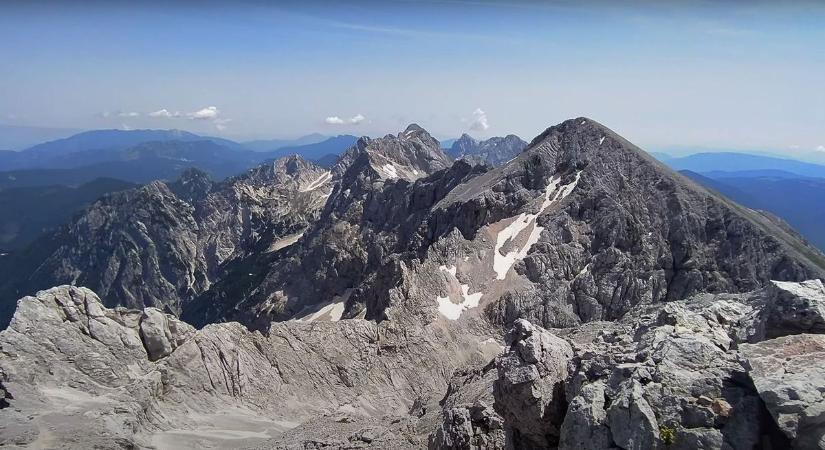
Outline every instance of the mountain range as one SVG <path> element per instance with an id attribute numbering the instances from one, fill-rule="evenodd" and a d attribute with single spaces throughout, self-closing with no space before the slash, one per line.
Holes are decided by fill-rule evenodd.
<path id="1" fill-rule="evenodd" d="M 66 138 L 39 144 L 19 152 L 11 151 L 0 151 L 0 187 L 41 185 L 48 178 L 57 179 L 47 184 L 57 184 L 86 182 L 102 175 L 142 183 L 157 179 L 174 179 L 187 167 L 198 167 L 219 180 L 241 172 L 265 161 L 291 154 L 299 154 L 308 159 L 316 159 L 331 154 L 340 154 L 357 139 L 353 136 L 338 136 L 330 138 L 313 135 L 294 141 L 277 141 L 284 146 L 265 151 L 260 149 L 276 145 L 276 141 L 259 141 L 250 143 L 254 151 L 245 145 L 226 139 L 202 136 L 179 130 L 96 130 L 82 133 Z"/>
<path id="2" fill-rule="evenodd" d="M 416 124 L 381 138 L 360 137 L 327 169 L 299 156 L 285 156 L 219 181 L 198 169 L 185 170 L 175 181 L 158 181 L 106 195 L 23 250 L 0 258 L 0 314 L 10 324 L 0 335 L 1 442 L 38 445 L 55 441 L 71 447 L 172 448 L 234 447 L 283 448 L 512 449 L 818 448 L 823 441 L 821 386 L 825 383 L 825 256 L 776 215 L 741 205 L 721 192 L 730 182 L 672 170 L 610 129 L 581 116 L 547 128 L 517 152 L 516 137 L 477 142 L 466 136 L 452 145 L 460 157 L 454 161 L 428 132 Z M 180 157 L 178 144 L 122 153 Z"/>
<path id="3" fill-rule="evenodd" d="M 699 153 L 683 157 L 668 158 L 663 161 L 675 170 L 687 170 L 699 173 L 718 173 L 718 176 L 725 176 L 727 171 L 729 176 L 737 176 L 746 173 L 759 176 L 775 176 L 789 173 L 805 177 L 814 177 L 825 178 L 825 165 L 821 165 L 797 160 L 759 155 L 731 152 L 706 153 Z"/>

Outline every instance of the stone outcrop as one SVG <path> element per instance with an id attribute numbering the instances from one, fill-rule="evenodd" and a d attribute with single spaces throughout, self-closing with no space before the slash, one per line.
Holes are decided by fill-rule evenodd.
<path id="1" fill-rule="evenodd" d="M 545 331 L 536 328 L 527 321 L 521 319 L 516 321 L 513 328 L 507 338 L 510 350 L 495 360 L 498 377 L 493 388 L 496 408 L 505 419 L 505 429 L 509 435 L 509 441 L 518 448 L 547 448 L 557 446 L 560 427 L 564 417 L 566 403 L 564 399 L 564 383 L 568 376 L 568 365 L 573 355 L 572 349 L 568 342 Z"/>
<path id="2" fill-rule="evenodd" d="M 823 448 L 822 398 L 823 334 L 795 334 L 766 340 L 765 325 L 777 304 L 787 313 L 788 324 L 806 322 L 809 316 L 803 313 L 820 298 L 817 281 L 798 283 L 779 283 L 785 293 L 772 286 L 746 294 L 705 294 L 672 303 L 636 307 L 617 322 L 595 322 L 564 330 L 546 330 L 518 319 L 509 335 L 509 350 L 495 359 L 498 376 L 476 376 L 474 383 L 456 383 L 443 402 L 442 425 L 430 438 L 442 442 L 462 441 L 473 435 L 463 419 L 465 411 L 455 412 L 457 401 L 471 392 L 485 391 L 478 385 L 485 382 L 495 395 L 492 407 L 500 415 L 506 441 L 497 448 L 622 449 L 682 449 Z M 547 347 L 553 341 L 555 351 L 538 353 L 535 349 Z M 787 291 L 795 293 L 794 301 L 787 302 Z M 536 411 L 543 412 L 545 420 L 537 420 Z M 517 386 L 516 390 L 501 390 L 505 386 Z M 548 386 L 561 386 L 562 391 L 552 390 Z M 525 441 L 527 437 L 546 441 Z"/>
<path id="3" fill-rule="evenodd" d="M 797 334 L 777 338 L 755 344 L 746 344 L 741 346 L 741 350 L 749 376 L 753 381 L 760 396 L 778 426 L 791 442 L 792 448 L 805 449 L 825 449 L 825 335 Z M 805 317 L 795 314 L 790 317 Z"/>
<path id="4" fill-rule="evenodd" d="M 793 283 L 773 281 L 769 286 L 770 290 L 767 294 L 769 299 L 765 308 L 765 333 L 768 338 L 793 334 L 810 333 L 825 334 L 825 288 L 819 279 L 797 283 Z"/>

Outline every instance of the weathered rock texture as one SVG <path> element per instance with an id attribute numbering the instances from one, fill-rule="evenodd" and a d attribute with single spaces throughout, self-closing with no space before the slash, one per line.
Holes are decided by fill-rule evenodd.
<path id="1" fill-rule="evenodd" d="M 517 136 L 513 135 L 508 135 L 504 137 L 493 137 L 486 140 L 479 141 L 464 133 L 460 138 L 455 141 L 447 153 L 452 159 L 462 159 L 475 164 L 483 163 L 487 163 L 494 166 L 498 166 L 506 163 L 514 158 L 527 147 L 527 143 Z"/>
<path id="2" fill-rule="evenodd" d="M 96 202 L 61 230 L 40 240 L 30 252 L 19 256 L 20 267 L 0 284 L 4 303 L 16 300 L 19 296 L 64 283 L 90 287 L 101 295 L 106 305 L 139 308 L 150 305 L 179 315 L 183 305 L 205 291 L 222 276 L 224 265 L 253 251 L 266 252 L 285 238 L 298 235 L 318 216 L 331 189 L 331 173 L 298 157 L 287 157 L 259 167 L 222 183 L 212 183 L 202 171 L 189 170 L 176 183 L 153 182 L 143 187 L 106 196 Z"/>
<path id="3" fill-rule="evenodd" d="M 213 324 L 198 331 L 151 307 L 143 310 L 107 309 L 91 290 L 63 285 L 21 300 L 9 328 L 0 333 L 0 366 L 3 370 L 3 390 L 14 394 L 11 407 L 3 409 L 0 443 L 37 446 L 55 439 L 68 448 L 157 445 L 163 448 L 246 445 L 278 437 L 286 430 L 302 424 L 319 439 L 340 421 L 357 423 L 364 429 L 356 440 L 361 443 L 395 441 L 380 430 L 394 428 L 393 420 L 409 422 L 415 418 L 408 413 L 421 398 L 434 403 L 445 389 L 450 374 L 460 366 L 488 360 L 494 355 L 473 334 L 454 335 L 436 324 L 413 330 L 403 329 L 388 321 L 379 325 L 365 320 L 319 323 L 286 322 L 273 325 L 266 336 L 235 323 Z M 412 448 L 426 446 L 426 432 L 416 431 L 414 423 L 398 437 Z M 304 435 L 301 443 L 313 437 Z"/>
<path id="4" fill-rule="evenodd" d="M 485 392 L 481 385 L 486 382 L 495 395 L 493 409 L 501 415 L 507 439 L 496 448 L 623 449 L 682 449 L 825 448 L 825 425 L 822 421 L 824 335 L 799 334 L 764 340 L 765 322 L 773 302 L 782 300 L 773 286 L 746 294 L 699 295 L 686 300 L 657 305 L 636 307 L 617 322 L 592 322 L 573 329 L 547 331 L 518 319 L 509 336 L 514 340 L 505 354 L 496 358 L 497 376 L 492 368 L 475 377 L 476 383 L 462 383 L 447 392 L 441 417 L 444 424 L 431 435 L 431 448 L 450 448 L 450 443 L 469 434 L 460 428 L 448 426 L 456 421 L 454 412 L 468 392 Z M 783 284 L 784 288 L 799 293 L 797 304 L 787 309 L 791 317 L 801 317 L 806 305 L 825 299 L 817 290 L 804 289 L 814 282 Z M 503 392 L 502 386 L 517 387 Z"/>
<path id="5" fill-rule="evenodd" d="M 756 344 L 743 345 L 741 349 L 746 368 L 768 410 L 781 430 L 796 448 L 817 449 L 825 448 L 825 335 L 802 335 L 785 336 Z"/>

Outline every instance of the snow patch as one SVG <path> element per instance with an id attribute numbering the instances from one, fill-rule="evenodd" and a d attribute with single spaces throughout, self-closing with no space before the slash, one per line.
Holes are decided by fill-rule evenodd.
<path id="1" fill-rule="evenodd" d="M 543 202 L 539 211 L 535 214 L 529 214 L 523 213 L 518 216 L 504 229 L 499 232 L 496 239 L 494 254 L 493 268 L 497 275 L 497 279 L 501 280 L 505 279 L 506 275 L 515 262 L 526 257 L 530 249 L 538 240 L 544 228 L 536 224 L 536 219 L 550 207 L 568 196 L 573 190 L 580 179 L 581 171 L 576 173 L 575 180 L 566 185 L 560 185 L 561 176 L 553 176 L 546 188 Z M 501 250 L 506 243 L 517 238 L 522 232 L 530 227 L 530 232 L 524 245 L 520 248 L 502 255 Z"/>
<path id="2" fill-rule="evenodd" d="M 477 307 L 484 292 L 480 292 L 472 294 L 469 293 L 469 286 L 465 284 L 461 284 L 462 301 L 459 303 L 453 303 L 449 297 L 445 297 L 437 296 L 438 310 L 444 317 L 450 320 L 458 320 L 461 314 L 468 309 Z"/>
<path id="3" fill-rule="evenodd" d="M 477 307 L 484 293 L 480 292 L 470 294 L 469 289 L 469 285 L 460 283 L 460 287 L 462 299 L 461 303 L 455 303 L 448 297 L 437 296 L 436 300 L 438 304 L 438 310 L 444 317 L 450 320 L 456 320 L 460 317 L 461 313 L 468 309 Z M 451 274 L 457 280 L 456 276 L 457 270 L 456 266 L 449 266 L 441 265 L 438 270 Z"/>

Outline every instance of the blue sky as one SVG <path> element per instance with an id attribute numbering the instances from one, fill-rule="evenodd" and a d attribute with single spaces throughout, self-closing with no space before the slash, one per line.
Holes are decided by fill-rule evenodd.
<path id="1" fill-rule="evenodd" d="M 825 5 L 821 2 L 645 2 L 515 2 L 463 1 L 441 2 L 245 2 L 228 4 L 203 2 L 19 2 L 3 2 L 0 17 L 0 124 L 74 128 L 178 128 L 236 138 L 291 137 L 313 132 L 382 135 L 416 121 L 440 138 L 467 132 L 478 137 L 515 133 L 529 140 L 548 126 L 570 117 L 588 115 L 648 148 L 697 147 L 811 151 L 825 144 Z"/>

